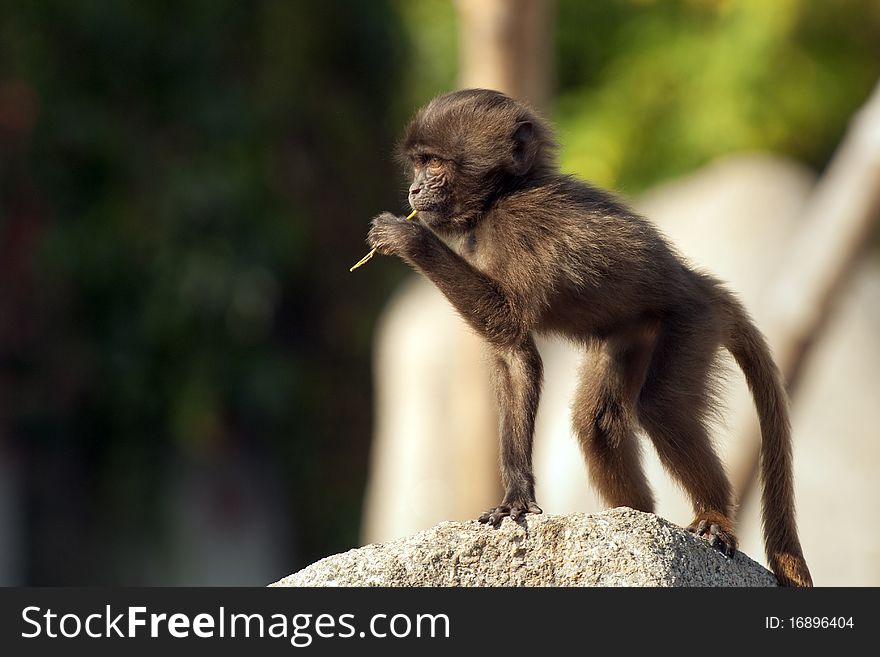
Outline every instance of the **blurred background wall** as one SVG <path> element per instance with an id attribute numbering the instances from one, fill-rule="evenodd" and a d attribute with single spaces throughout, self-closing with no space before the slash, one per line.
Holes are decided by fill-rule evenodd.
<path id="1" fill-rule="evenodd" d="M 379 259 L 352 275 L 347 268 L 362 255 L 368 219 L 382 209 L 405 210 L 405 182 L 390 153 L 406 117 L 423 101 L 460 84 L 488 84 L 531 98 L 560 126 L 563 169 L 636 198 L 692 258 L 730 280 L 746 299 L 770 277 L 798 229 L 799 211 L 880 74 L 880 5 L 870 0 L 521 2 L 417 0 L 115 2 L 96 0 L 68 3 L 0 1 L 0 584 L 264 584 L 332 552 L 446 519 L 471 517 L 497 500 L 493 413 L 477 346 L 438 299 L 396 260 Z M 880 509 L 870 478 L 876 464 L 877 420 L 868 396 L 878 387 L 876 236 L 867 242 L 793 394 L 801 522 L 807 556 L 832 553 L 840 532 L 862 538 L 820 584 L 880 583 L 878 533 L 863 523 Z M 568 429 L 566 371 L 577 358 L 551 343 L 542 345 L 548 368 L 538 460 L 539 499 L 550 513 L 595 507 Z M 481 73 L 467 62 L 485 61 L 494 42 L 496 62 Z M 382 367 L 373 386 L 371 363 L 374 340 Z M 662 511 L 681 523 L 671 490 Z M 744 508 L 747 535 L 757 513 Z M 434 405 L 416 404 L 430 391 Z"/>

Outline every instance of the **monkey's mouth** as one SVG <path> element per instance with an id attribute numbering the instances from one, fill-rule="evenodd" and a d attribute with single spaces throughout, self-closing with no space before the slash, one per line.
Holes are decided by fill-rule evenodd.
<path id="1" fill-rule="evenodd" d="M 408 201 L 411 207 L 419 212 L 437 211 L 442 204 L 433 199 L 426 198 L 421 195 L 415 195 L 410 194 L 408 197 Z"/>
<path id="2" fill-rule="evenodd" d="M 451 210 L 452 198 L 445 194 L 440 190 L 425 186 L 417 194 L 409 193 L 408 198 L 409 203 L 412 208 L 421 212 L 427 211 L 442 212 Z"/>
<path id="3" fill-rule="evenodd" d="M 447 213 L 443 211 L 442 207 L 436 204 L 430 204 L 422 202 L 418 202 L 410 206 L 418 212 L 418 218 L 424 223 L 430 225 L 435 225 L 443 222 Z"/>

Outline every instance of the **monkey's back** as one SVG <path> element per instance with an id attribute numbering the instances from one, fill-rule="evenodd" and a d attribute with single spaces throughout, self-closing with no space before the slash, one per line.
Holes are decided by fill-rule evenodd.
<path id="1" fill-rule="evenodd" d="M 476 242 L 491 245 L 486 252 L 479 253 L 475 264 L 495 278 L 527 309 L 536 330 L 580 336 L 584 339 L 603 337 L 624 327 L 672 313 L 695 298 L 696 273 L 689 268 L 652 223 L 635 212 L 613 194 L 567 176 L 553 176 L 517 190 L 499 200 L 491 210 Z"/>

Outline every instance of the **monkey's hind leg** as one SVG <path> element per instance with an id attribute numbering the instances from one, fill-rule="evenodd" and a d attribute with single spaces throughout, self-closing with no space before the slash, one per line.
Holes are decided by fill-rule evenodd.
<path id="1" fill-rule="evenodd" d="M 519 346 L 503 350 L 499 349 L 494 353 L 494 382 L 500 410 L 500 454 L 502 481 L 505 493 L 502 503 L 482 514 L 478 521 L 496 526 L 507 516 L 515 520 L 527 513 L 543 513 L 535 499 L 535 486 L 532 464 L 533 435 L 543 373 L 542 362 L 533 339 L 530 337 Z"/>
<path id="2" fill-rule="evenodd" d="M 581 445 L 589 471 L 591 482 L 609 506 L 625 506 L 651 513 L 654 508 L 654 499 L 641 465 L 640 447 L 635 432 L 635 400 L 642 383 L 653 344 L 653 336 L 643 335 L 608 342 L 599 347 L 593 347 L 586 357 L 582 367 L 581 380 L 572 408 L 573 427 Z"/>
<path id="3" fill-rule="evenodd" d="M 711 321 L 701 322 L 696 317 L 688 321 L 680 318 L 678 323 L 667 325 L 661 331 L 637 405 L 639 420 L 654 444 L 661 462 L 688 494 L 694 506 L 695 518 L 687 529 L 706 539 L 716 549 L 729 556 L 735 554 L 737 543 L 730 514 L 732 493 L 731 486 L 720 461 L 712 446 L 706 427 L 706 418 L 711 408 L 714 387 L 712 379 L 718 343 Z"/>

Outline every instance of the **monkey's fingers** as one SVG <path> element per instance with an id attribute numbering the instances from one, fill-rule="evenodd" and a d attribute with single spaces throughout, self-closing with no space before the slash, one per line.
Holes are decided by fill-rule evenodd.
<path id="1" fill-rule="evenodd" d="M 352 272 L 356 269 L 360 267 L 370 260 L 374 256 L 377 251 L 377 248 L 374 248 L 368 253 L 360 260 L 351 267 L 349 271 Z M 413 210 L 405 219 L 410 220 L 417 215 L 417 210 Z"/>
<path id="2" fill-rule="evenodd" d="M 492 525 L 494 527 L 498 527 L 503 520 L 510 515 L 510 505 L 503 504 L 501 505 L 489 510 L 484 513 L 478 518 L 479 522 Z"/>
<path id="3" fill-rule="evenodd" d="M 543 513 L 542 509 L 533 501 L 520 500 L 522 501 L 517 501 L 510 505 L 509 515 L 513 520 L 517 520 L 523 516 L 530 513 L 539 514 Z"/>
<path id="4" fill-rule="evenodd" d="M 504 503 L 483 513 L 478 519 L 479 522 L 497 527 L 505 517 L 509 517 L 515 521 L 519 520 L 523 516 L 529 513 L 539 514 L 543 513 L 542 509 L 532 500 L 518 500 L 511 503 Z"/>
<path id="5" fill-rule="evenodd" d="M 691 524 L 687 530 L 706 540 L 711 547 L 728 557 L 732 557 L 736 553 L 737 547 L 737 539 L 733 533 L 716 522 L 712 522 L 706 519 L 701 519 Z"/>

